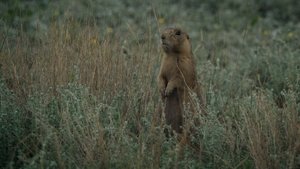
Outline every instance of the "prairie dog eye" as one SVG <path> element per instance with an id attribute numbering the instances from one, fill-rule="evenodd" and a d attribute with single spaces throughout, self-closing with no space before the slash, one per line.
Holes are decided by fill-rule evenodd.
<path id="1" fill-rule="evenodd" d="M 166 38 L 163 34 L 161 37 L 162 40 L 166 39 Z"/>
<path id="2" fill-rule="evenodd" d="M 178 30 L 174 33 L 177 35 L 181 35 L 181 32 L 182 31 Z"/>

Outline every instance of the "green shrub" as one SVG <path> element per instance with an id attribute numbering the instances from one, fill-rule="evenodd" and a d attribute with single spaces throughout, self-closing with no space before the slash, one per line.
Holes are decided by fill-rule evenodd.
<path id="1" fill-rule="evenodd" d="M 19 147 L 18 146 L 27 135 L 30 131 L 30 127 L 26 122 L 30 121 L 30 115 L 26 113 L 29 113 L 21 109 L 17 102 L 16 98 L 12 91 L 8 89 L 3 79 L 0 79 L 0 167 L 3 168 L 9 165 L 9 163 L 17 159 L 16 155 L 18 151 Z"/>

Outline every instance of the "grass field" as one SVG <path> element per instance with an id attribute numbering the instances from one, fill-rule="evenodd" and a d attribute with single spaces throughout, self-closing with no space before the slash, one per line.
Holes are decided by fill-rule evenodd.
<path id="1" fill-rule="evenodd" d="M 0 168 L 132 168 L 136 169 L 177 168 L 224 168 L 293 169 L 300 166 L 300 38 L 299 11 L 293 5 L 293 0 L 283 2 L 277 1 L 271 4 L 254 0 L 247 3 L 237 0 L 229 0 L 224 2 L 212 1 L 195 2 L 191 0 L 183 2 L 169 0 L 164 2 L 156 1 L 144 3 L 135 0 L 117 1 L 72 1 L 67 0 L 59 2 L 38 1 L 6 3 L 1 1 L 2 9 L 0 36 Z M 188 145 L 180 152 L 176 138 L 166 138 L 164 132 L 165 125 L 157 110 L 161 103 L 156 83 L 162 52 L 160 45 L 159 30 L 171 25 L 179 26 L 188 32 L 192 40 L 193 50 L 197 63 L 197 77 L 203 87 L 207 105 L 207 115 L 197 114 L 202 123 L 195 130 L 191 140 L 201 146 L 199 151 Z M 261 11 L 264 6 L 271 7 Z M 285 6 L 290 9 L 285 12 Z"/>

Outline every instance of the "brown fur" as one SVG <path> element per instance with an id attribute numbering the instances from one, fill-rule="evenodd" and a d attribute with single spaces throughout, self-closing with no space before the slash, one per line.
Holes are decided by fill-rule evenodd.
<path id="1" fill-rule="evenodd" d="M 195 62 L 193 57 L 191 43 L 188 34 L 177 28 L 168 28 L 163 31 L 161 36 L 162 42 L 162 47 L 165 54 L 162 60 L 160 71 L 158 77 L 158 86 L 163 100 L 165 105 L 165 109 L 164 111 L 166 119 L 167 124 L 171 125 L 172 129 L 178 133 L 182 133 L 182 126 L 183 120 L 182 113 L 183 103 L 188 101 L 188 90 L 198 90 L 197 83 L 195 66 Z"/>

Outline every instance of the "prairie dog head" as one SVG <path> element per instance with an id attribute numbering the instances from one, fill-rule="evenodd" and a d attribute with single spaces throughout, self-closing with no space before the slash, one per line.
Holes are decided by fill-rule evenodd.
<path id="1" fill-rule="evenodd" d="M 190 43 L 188 34 L 178 28 L 166 28 L 162 33 L 161 35 L 162 47 L 165 53 L 169 54 L 172 53 L 182 53 L 191 52 L 191 45 Z"/>

